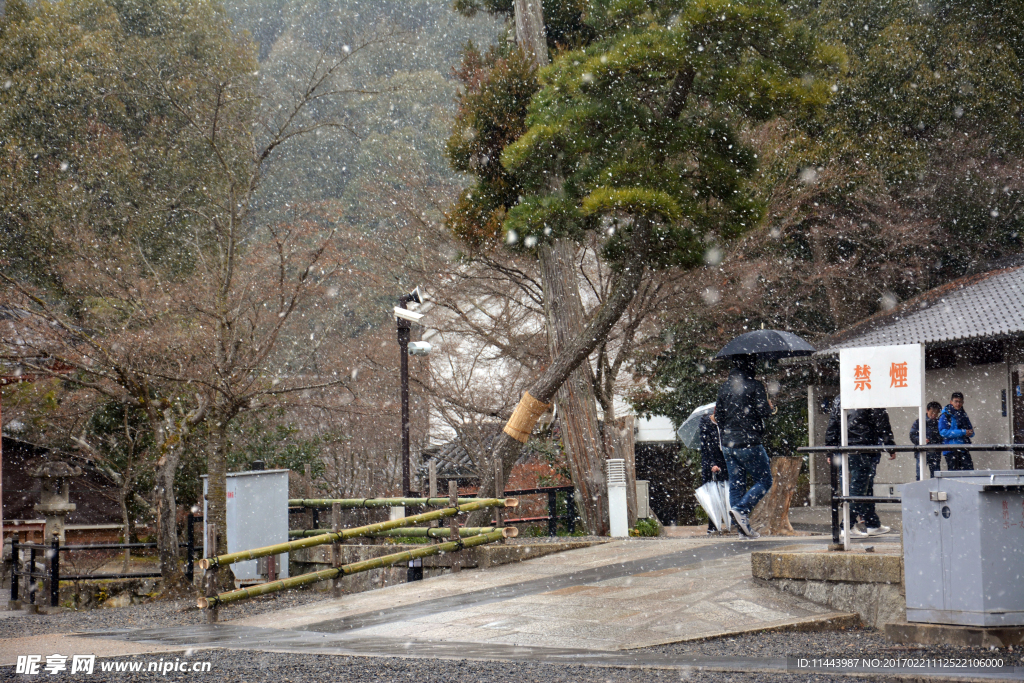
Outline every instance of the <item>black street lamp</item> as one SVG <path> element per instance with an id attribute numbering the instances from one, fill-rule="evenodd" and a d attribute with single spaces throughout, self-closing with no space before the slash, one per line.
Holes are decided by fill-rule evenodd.
<path id="1" fill-rule="evenodd" d="M 398 305 L 394 309 L 397 326 L 397 338 L 400 349 L 401 413 L 402 463 L 402 485 L 403 497 L 410 497 L 411 491 L 409 393 L 408 358 L 410 347 L 411 323 L 420 320 L 424 315 L 407 310 L 407 304 L 412 303 L 420 304 L 423 300 L 418 286 L 410 293 L 398 297 Z M 426 343 L 413 343 L 412 355 L 428 355 L 431 346 Z"/>

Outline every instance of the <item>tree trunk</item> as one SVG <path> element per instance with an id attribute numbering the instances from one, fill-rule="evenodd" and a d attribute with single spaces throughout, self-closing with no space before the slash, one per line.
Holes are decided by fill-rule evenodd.
<path id="1" fill-rule="evenodd" d="M 546 40 L 546 33 L 541 0 L 515 0 L 514 6 L 517 43 L 526 55 L 531 57 L 538 68 L 548 64 L 548 54 Z"/>
<path id="2" fill-rule="evenodd" d="M 606 456 L 598 418 L 592 371 L 588 362 L 584 361 L 575 368 L 557 391 L 556 398 L 564 445 L 575 490 L 577 509 L 584 527 L 590 535 L 606 535 L 609 527 L 607 500 Z M 541 246 L 539 250 L 549 348 L 553 360 L 584 327 L 585 315 L 577 283 L 575 268 L 576 247 L 569 239 L 559 239 Z"/>
<path id="3" fill-rule="evenodd" d="M 174 486 L 174 478 L 180 459 L 180 447 L 178 443 L 169 443 L 165 440 L 163 454 L 158 462 L 156 470 L 156 489 L 157 538 L 160 561 L 160 569 L 165 588 L 180 582 L 183 576 L 179 563 L 179 552 L 176 520 L 177 508 Z"/>
<path id="4" fill-rule="evenodd" d="M 792 535 L 796 534 L 789 521 L 788 515 L 792 498 L 797 489 L 799 476 L 804 458 L 798 456 L 772 457 L 771 464 L 773 483 L 767 495 L 755 507 L 750 517 L 751 526 L 755 528 L 762 527 L 768 535 Z"/>
<path id="5" fill-rule="evenodd" d="M 651 227 L 647 220 L 639 216 L 634 223 L 629 252 L 618 273 L 610 296 L 592 315 L 585 328 L 560 350 L 549 366 L 532 382 L 527 391 L 533 399 L 542 403 L 548 403 L 553 400 L 557 391 L 573 370 L 581 364 L 606 337 L 631 302 L 641 282 L 650 249 Z M 502 463 L 504 476 L 507 477 L 522 448 L 522 443 L 503 430 L 495 441 L 490 462 L 497 460 Z M 494 480 L 492 468 L 486 468 L 481 479 L 481 496 L 494 496 Z M 473 526 L 482 526 L 472 521 Z"/>
<path id="6" fill-rule="evenodd" d="M 227 552 L 226 515 L 227 435 L 225 421 L 222 415 L 216 414 L 210 429 L 207 462 L 206 525 L 214 524 L 219 531 L 216 552 L 207 552 L 207 556 L 224 554 Z"/>
<path id="7" fill-rule="evenodd" d="M 130 481 L 126 475 L 123 479 L 121 488 L 119 494 L 119 503 L 122 516 L 123 526 L 123 541 L 126 545 L 131 542 L 130 518 L 127 505 L 128 489 L 130 485 Z M 130 564 L 130 549 L 125 548 L 122 564 L 122 573 L 128 573 Z"/>
<path id="8" fill-rule="evenodd" d="M 154 401 L 144 400 L 143 403 L 154 431 L 156 444 L 160 453 L 156 468 L 155 481 L 158 550 L 160 559 L 160 569 L 165 589 L 170 589 L 183 583 L 184 575 L 179 562 L 179 554 L 177 528 L 177 506 L 174 488 L 174 480 L 184 446 L 192 428 L 204 420 L 207 412 L 208 401 L 199 396 L 197 409 L 179 420 L 175 419 L 171 407 L 166 407 L 159 413 Z M 148 398 L 148 390 L 142 394 Z"/>

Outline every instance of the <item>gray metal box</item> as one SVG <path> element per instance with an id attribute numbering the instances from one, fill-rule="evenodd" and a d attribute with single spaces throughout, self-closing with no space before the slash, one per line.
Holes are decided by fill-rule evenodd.
<path id="1" fill-rule="evenodd" d="M 905 586 L 908 621 L 975 626 L 1024 626 L 1024 471 L 981 471 L 936 473 L 936 478 L 902 484 L 902 506 Z"/>
<path id="2" fill-rule="evenodd" d="M 227 474 L 226 500 L 227 549 L 229 553 L 271 545 L 288 541 L 288 470 L 260 470 Z M 249 583 L 265 579 L 266 565 L 256 559 L 232 564 L 232 570 L 237 581 Z M 277 555 L 277 578 L 288 577 L 288 554 Z M 208 485 L 208 477 L 203 474 L 204 508 L 204 538 L 208 538 L 205 519 L 207 520 L 205 497 Z"/>

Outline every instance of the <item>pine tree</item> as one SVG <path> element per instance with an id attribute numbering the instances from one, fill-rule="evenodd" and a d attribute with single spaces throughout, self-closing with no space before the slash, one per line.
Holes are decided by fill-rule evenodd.
<path id="1" fill-rule="evenodd" d="M 763 212 L 749 184 L 756 180 L 757 156 L 743 134 L 752 123 L 784 115 L 797 122 L 808 122 L 827 100 L 843 57 L 841 50 L 818 43 L 774 2 L 735 3 L 699 1 L 678 3 L 602 2 L 593 4 L 582 17 L 591 38 L 576 49 L 563 49 L 539 75 L 541 87 L 529 102 L 525 131 L 503 149 L 500 170 L 493 167 L 465 194 L 456 209 L 456 216 L 474 218 L 480 237 L 498 237 L 515 249 L 532 250 L 550 240 L 598 232 L 603 242 L 603 257 L 616 266 L 619 275 L 611 296 L 586 325 L 584 332 L 565 345 L 524 396 L 522 410 L 549 402 L 571 370 L 582 363 L 620 317 L 648 268 L 697 265 L 711 241 L 731 238 L 754 225 Z M 494 448 L 508 469 L 517 451 L 515 439 L 506 432 Z M 462 117 L 455 134 L 472 141 L 478 132 Z M 496 177 L 505 182 L 505 192 L 491 192 Z M 533 424 L 512 416 L 519 429 Z M 493 152 L 477 158 L 493 164 Z"/>

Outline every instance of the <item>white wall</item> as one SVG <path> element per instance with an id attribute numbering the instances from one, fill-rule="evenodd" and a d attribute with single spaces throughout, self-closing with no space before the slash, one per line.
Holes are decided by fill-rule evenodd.
<path id="1" fill-rule="evenodd" d="M 926 371 L 926 401 L 936 401 L 944 406 L 948 404 L 952 393 L 957 390 L 964 394 L 964 407 L 975 428 L 974 443 L 1003 444 L 1011 443 L 1009 396 L 1009 368 L 1006 362 L 972 366 L 962 362 L 957 367 L 930 370 Z M 876 475 L 876 487 L 906 482 L 915 480 L 913 453 L 898 453 L 895 461 L 891 461 L 884 453 Z M 897 444 L 910 444 L 909 430 L 917 415 L 916 409 L 900 408 L 888 410 Z M 971 453 L 976 469 L 1012 469 L 1012 454 L 1005 453 Z M 1007 416 L 1002 413 L 1002 391 L 1007 391 Z M 946 469 L 944 458 L 941 469 Z M 887 490 L 878 494 L 889 494 Z"/>

